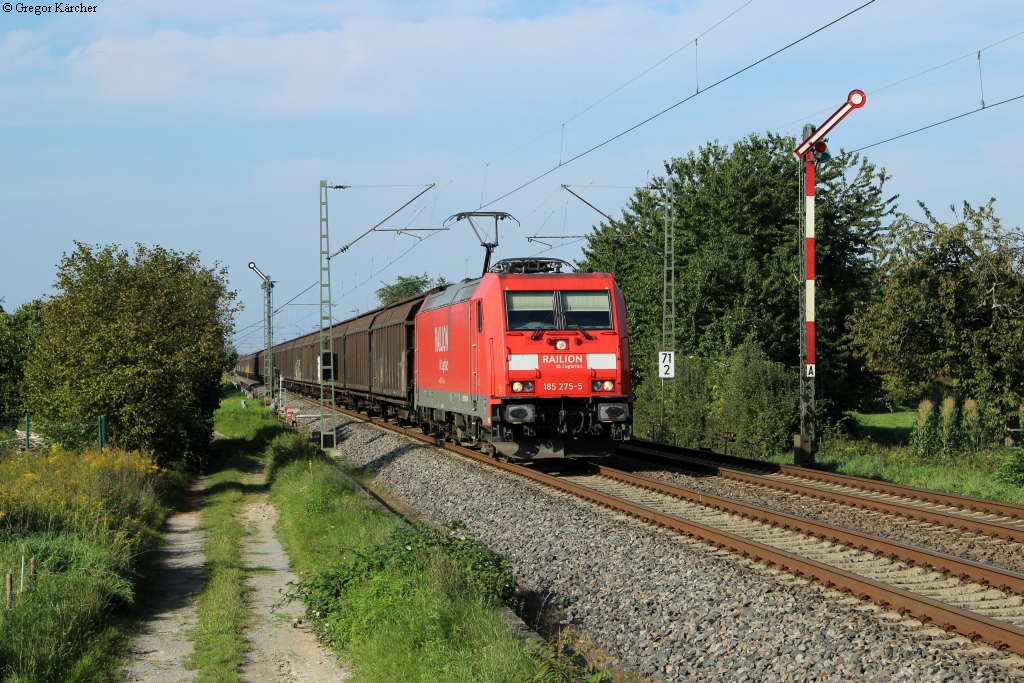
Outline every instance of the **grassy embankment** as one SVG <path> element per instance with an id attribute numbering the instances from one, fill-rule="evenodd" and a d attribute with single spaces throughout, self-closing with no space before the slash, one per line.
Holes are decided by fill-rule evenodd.
<path id="1" fill-rule="evenodd" d="M 214 426 L 218 435 L 212 444 L 214 473 L 209 480 L 199 526 L 207 535 L 204 542 L 206 583 L 197 600 L 197 625 L 189 635 L 194 642 L 194 651 L 187 665 L 197 670 L 197 681 L 238 681 L 238 667 L 242 663 L 247 644 L 242 632 L 248 623 L 248 591 L 245 580 L 250 570 L 244 565 L 242 543 L 248 532 L 238 517 L 244 503 L 258 495 L 266 487 L 257 480 L 262 464 L 261 453 L 271 439 L 286 429 L 273 413 L 250 400 L 243 409 L 241 394 L 226 390 L 220 407 L 214 414 Z"/>
<path id="2" fill-rule="evenodd" d="M 1024 489 L 1001 478 L 997 450 L 923 458 L 906 446 L 917 417 L 916 410 L 877 414 L 851 414 L 857 421 L 860 438 L 854 439 L 843 436 L 826 435 L 815 458 L 819 468 L 844 474 L 945 492 L 1024 505 Z M 775 462 L 792 464 L 792 452 L 770 459 Z"/>
<path id="3" fill-rule="evenodd" d="M 104 681 L 116 678 L 124 660 L 119 655 L 130 638 L 137 597 L 153 550 L 159 545 L 159 530 L 184 482 L 184 478 L 161 469 L 148 456 L 111 449 L 73 453 L 56 447 L 24 454 L 12 454 L 0 463 L 0 573 L 14 573 L 16 590 L 11 609 L 0 602 L 0 679 L 6 683 L 82 681 Z M 36 557 L 37 580 L 29 578 L 29 558 Z M 26 564 L 25 591 L 21 592 L 22 557 Z"/>
<path id="4" fill-rule="evenodd" d="M 600 681 L 606 677 L 565 651 L 525 645 L 512 634 L 496 607 L 516 589 L 505 559 L 455 530 L 433 530 L 421 526 L 410 530 L 361 498 L 353 477 L 358 474 L 322 457 L 312 444 L 295 433 L 278 434 L 264 451 L 265 471 L 271 497 L 281 516 L 275 530 L 302 581 L 297 593 L 304 599 L 318 636 L 350 664 L 356 682 L 469 681 Z M 245 644 L 232 637 L 243 623 L 245 596 L 237 551 L 228 549 L 216 563 L 208 546 L 209 585 L 200 598 L 200 626 L 196 635 L 197 658 L 228 681 Z M 255 455 L 274 427 L 253 410 L 242 411 L 237 397 L 225 399 L 216 419 L 217 430 L 235 438 L 221 447 L 233 449 L 204 514 L 204 524 L 233 548 L 245 530 L 213 510 L 236 511 L 247 492 L 239 482 L 253 469 Z"/>

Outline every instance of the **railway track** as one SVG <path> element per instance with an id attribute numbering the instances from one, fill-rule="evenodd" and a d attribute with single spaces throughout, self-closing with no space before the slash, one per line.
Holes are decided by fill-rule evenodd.
<path id="1" fill-rule="evenodd" d="M 587 464 L 586 468 L 557 475 L 506 462 L 410 429 L 348 410 L 335 408 L 337 413 L 419 440 L 645 521 L 669 529 L 792 574 L 850 594 L 949 631 L 1024 656 L 1024 575 L 1011 571 L 692 490 L 607 467 Z"/>
<path id="2" fill-rule="evenodd" d="M 909 520 L 933 524 L 1015 542 L 1024 542 L 1024 506 L 989 501 L 844 475 L 733 457 L 700 450 L 642 442 L 632 442 L 619 448 L 621 454 L 643 461 L 711 474 L 723 478 L 810 497 L 820 500 L 903 517 Z"/>

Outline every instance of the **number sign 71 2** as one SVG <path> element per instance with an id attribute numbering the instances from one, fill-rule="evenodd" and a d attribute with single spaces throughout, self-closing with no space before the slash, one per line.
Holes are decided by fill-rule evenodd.
<path id="1" fill-rule="evenodd" d="M 672 379 L 675 377 L 674 364 L 674 352 L 670 351 L 663 351 L 659 353 L 659 378 L 664 379 Z"/>

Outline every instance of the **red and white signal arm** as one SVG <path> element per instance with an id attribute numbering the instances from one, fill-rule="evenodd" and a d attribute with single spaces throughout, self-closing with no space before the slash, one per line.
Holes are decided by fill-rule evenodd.
<path id="1" fill-rule="evenodd" d="M 660 379 L 674 379 L 675 375 L 674 368 L 674 351 L 661 351 L 659 354 L 659 362 L 658 366 Z"/>
<path id="2" fill-rule="evenodd" d="M 853 110 L 864 106 L 866 102 L 866 94 L 860 90 L 854 90 L 849 93 L 847 102 L 843 105 L 831 116 L 806 140 L 795 150 L 795 154 L 802 158 L 843 119 Z"/>

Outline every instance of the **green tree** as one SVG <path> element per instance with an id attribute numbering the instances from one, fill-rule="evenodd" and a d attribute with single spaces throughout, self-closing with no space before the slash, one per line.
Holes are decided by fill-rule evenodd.
<path id="1" fill-rule="evenodd" d="M 850 327 L 855 347 L 871 367 L 882 374 L 884 385 L 898 400 L 909 401 L 936 389 L 976 399 L 988 413 L 1015 414 L 1024 400 L 1024 235 L 1019 229 L 1004 229 L 995 215 L 994 200 L 977 209 L 964 202 L 962 216 L 952 206 L 955 222 L 943 223 L 922 204 L 924 222 L 900 213 L 887 231 L 878 236 L 874 258 L 876 266 L 874 296 L 866 300 L 851 319 Z"/>
<path id="2" fill-rule="evenodd" d="M 95 421 L 97 414 L 107 415 L 110 440 L 123 448 L 151 450 L 163 463 L 201 455 L 212 436 L 212 415 L 219 402 L 221 377 L 229 351 L 228 341 L 233 325 L 235 293 L 227 290 L 226 269 L 203 267 L 197 254 L 137 245 L 133 253 L 113 246 L 97 247 L 76 243 L 76 249 L 62 258 L 55 287 L 58 293 L 43 307 L 42 327 L 26 364 L 26 402 L 31 414 L 52 422 Z"/>
<path id="3" fill-rule="evenodd" d="M 36 300 L 21 305 L 13 314 L 6 313 L 0 305 L 0 423 L 13 421 L 24 414 L 23 395 L 24 365 L 41 325 L 41 317 L 42 301 Z"/>
<path id="4" fill-rule="evenodd" d="M 799 162 L 793 153 L 795 138 L 770 134 L 752 135 L 730 146 L 712 142 L 666 164 L 666 178 L 656 178 L 651 189 L 639 189 L 624 211 L 620 227 L 601 223 L 588 241 L 580 266 L 613 273 L 626 296 L 636 381 L 642 385 L 662 338 L 662 260 L 651 253 L 664 245 L 665 195 L 669 196 L 674 214 L 676 283 L 676 350 L 682 355 L 724 359 L 745 342 L 761 347 L 769 360 L 794 368 L 798 361 L 799 242 L 797 225 Z M 867 297 L 872 283 L 869 246 L 896 197 L 884 199 L 885 173 L 855 154 L 838 156 L 818 169 L 817 255 L 818 414 L 837 416 L 870 397 L 877 382 L 848 347 L 845 325 L 857 302 Z"/>
<path id="5" fill-rule="evenodd" d="M 452 284 L 442 276 L 433 279 L 426 272 L 422 275 L 398 276 L 396 282 L 390 284 L 381 282 L 383 286 L 375 291 L 379 302 L 383 306 L 414 296 L 434 287 Z"/>

